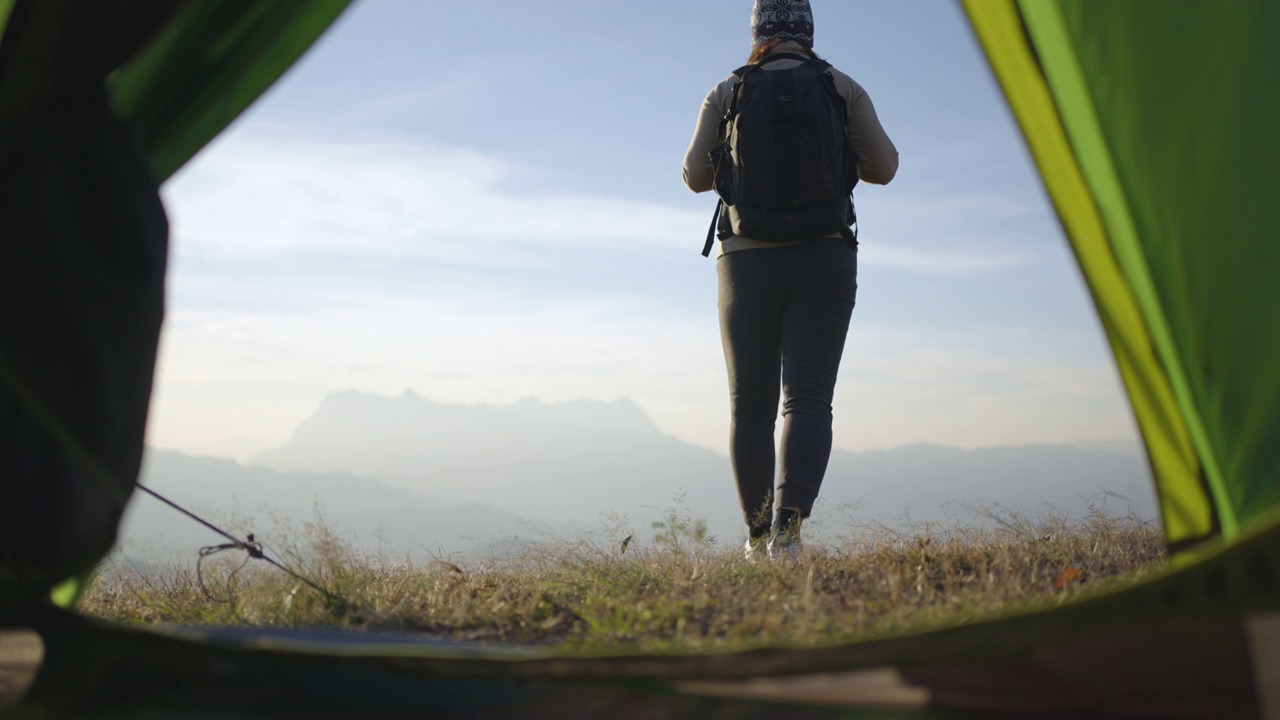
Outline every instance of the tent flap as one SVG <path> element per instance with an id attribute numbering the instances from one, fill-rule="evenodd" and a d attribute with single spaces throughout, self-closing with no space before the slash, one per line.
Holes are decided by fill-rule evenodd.
<path id="1" fill-rule="evenodd" d="M 1280 51 L 1272 40 L 1280 29 L 1280 6 L 1259 1 L 1214 5 L 1185 0 L 1158 4 L 1080 0 L 1056 2 L 965 0 L 966 11 L 1020 125 L 1088 285 L 1112 347 L 1149 452 L 1170 545 L 1177 549 L 1220 534 L 1229 541 L 1280 501 L 1280 374 L 1273 371 L 1280 361 L 1280 293 L 1272 279 L 1280 272 L 1280 256 L 1271 237 L 1280 218 L 1280 206 L 1267 196 L 1280 181 L 1280 144 L 1272 128 L 1280 126 L 1280 96 L 1268 90 L 1280 83 Z"/>
<path id="2" fill-rule="evenodd" d="M 141 136 L 153 171 L 159 180 L 164 181 L 229 124 L 280 77 L 344 11 L 351 0 L 199 0 L 189 2 L 152 45 L 111 79 L 113 106 Z"/>
<path id="3" fill-rule="evenodd" d="M 345 0 L 200 0 L 183 4 L 166 0 L 0 0 L 4 32 L 0 47 L 0 308 L 0 540 L 0 608 L 41 596 L 60 581 L 89 570 L 114 542 L 117 525 L 139 472 L 164 299 L 168 228 L 156 181 L 174 172 L 284 72 L 347 5 Z"/>

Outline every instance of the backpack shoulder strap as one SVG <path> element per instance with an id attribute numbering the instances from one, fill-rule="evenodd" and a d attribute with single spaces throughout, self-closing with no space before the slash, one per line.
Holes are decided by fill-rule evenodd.
<path id="1" fill-rule="evenodd" d="M 708 257 L 713 246 L 716 235 L 716 231 L 723 207 L 723 200 L 718 200 L 715 208 L 702 253 L 702 257 Z"/>
<path id="2" fill-rule="evenodd" d="M 721 120 L 718 127 L 718 136 L 722 141 L 727 140 L 728 126 L 737 116 L 739 102 L 745 80 L 750 75 L 759 70 L 759 65 L 747 65 L 734 70 L 732 75 L 738 79 L 733 86 L 731 92 L 730 106 Z"/>
<path id="3" fill-rule="evenodd" d="M 840 88 L 836 88 L 836 78 L 827 72 L 827 68 L 831 67 L 831 63 L 827 63 L 827 67 L 818 70 L 819 74 L 819 80 L 827 91 L 827 93 L 840 109 L 840 117 L 844 118 L 849 112 L 849 101 L 845 100 L 845 96 L 840 94 Z"/>

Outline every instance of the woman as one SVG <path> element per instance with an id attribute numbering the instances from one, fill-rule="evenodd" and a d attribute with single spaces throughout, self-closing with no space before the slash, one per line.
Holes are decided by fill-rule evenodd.
<path id="1" fill-rule="evenodd" d="M 768 242 L 722 233 L 717 256 L 719 318 L 729 380 L 731 409 L 730 455 L 748 533 L 744 554 L 752 561 L 764 555 L 794 557 L 801 551 L 800 525 L 810 514 L 826 470 L 832 443 L 831 401 L 856 294 L 856 244 L 838 232 L 825 237 L 796 237 L 790 242 Z M 765 72 L 798 67 L 802 59 L 768 59 L 779 54 L 800 54 L 813 58 L 813 21 L 809 0 L 756 0 L 751 21 L 753 51 L 748 62 Z M 845 134 L 858 161 L 856 170 L 861 181 L 885 185 L 895 176 L 899 154 L 881 126 L 869 97 L 861 86 L 839 70 L 827 69 L 846 107 Z M 736 76 L 731 76 L 711 90 L 703 104 L 683 168 L 685 184 L 696 193 L 713 189 L 711 151 L 722 144 L 717 129 L 730 107 Z M 781 388 L 783 425 L 776 503 L 774 489 L 775 447 L 773 438 Z"/>

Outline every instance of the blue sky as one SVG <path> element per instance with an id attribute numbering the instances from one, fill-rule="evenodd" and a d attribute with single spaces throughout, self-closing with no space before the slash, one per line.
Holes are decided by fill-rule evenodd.
<path id="1" fill-rule="evenodd" d="M 750 0 L 473 0 L 469 2 L 359 0 L 285 78 L 164 188 L 173 227 L 169 301 L 148 438 L 155 446 L 239 458 L 283 442 L 328 392 L 352 388 L 392 396 L 408 390 L 438 401 L 503 404 L 531 396 L 548 401 L 632 398 L 667 432 L 723 452 L 727 430 L 726 387 L 716 319 L 714 262 L 698 256 L 715 197 L 689 193 L 679 176 L 701 99 L 748 54 Z M 956 3 L 814 0 L 817 51 L 865 86 L 902 157 L 899 175 L 889 187 L 860 186 L 856 194 L 861 232 L 859 295 L 835 404 L 837 446 L 856 451 L 927 441 L 963 447 L 1133 439 L 1133 423 L 1086 292 L 1026 152 Z"/>

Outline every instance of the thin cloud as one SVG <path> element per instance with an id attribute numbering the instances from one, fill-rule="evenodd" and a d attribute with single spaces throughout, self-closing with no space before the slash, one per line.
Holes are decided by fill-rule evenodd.
<path id="1" fill-rule="evenodd" d="M 178 257 L 208 258 L 339 255 L 494 266 L 533 265 L 554 250 L 624 243 L 685 250 L 697 243 L 707 223 L 706 211 L 603 195 L 587 196 L 543 191 L 529 185 L 532 172 L 506 161 L 469 150 L 390 141 L 382 138 L 335 139 L 280 125 L 250 123 L 219 142 L 165 188 L 173 213 Z M 971 274 L 1005 270 L 1037 261 L 1033 254 L 1012 250 L 998 238 L 949 238 L 956 228 L 1025 216 L 1026 211 L 997 196 L 977 194 L 921 200 L 887 198 L 880 191 L 865 199 L 864 215 L 874 223 L 875 239 L 860 248 L 866 263 L 928 274 Z"/>
<path id="2" fill-rule="evenodd" d="M 215 255 L 267 255 L 329 250 L 365 254 L 505 261 L 494 253 L 526 253 L 536 246 L 571 246 L 625 241 L 688 246 L 690 229 L 704 222 L 702 215 L 645 202 L 606 197 L 586 197 L 547 193 L 521 186 L 522 170 L 501 160 L 465 150 L 384 141 L 325 139 L 277 126 L 249 125 L 234 133 L 165 189 L 170 205 L 180 208 L 175 225 L 178 242 L 192 252 Z"/>

